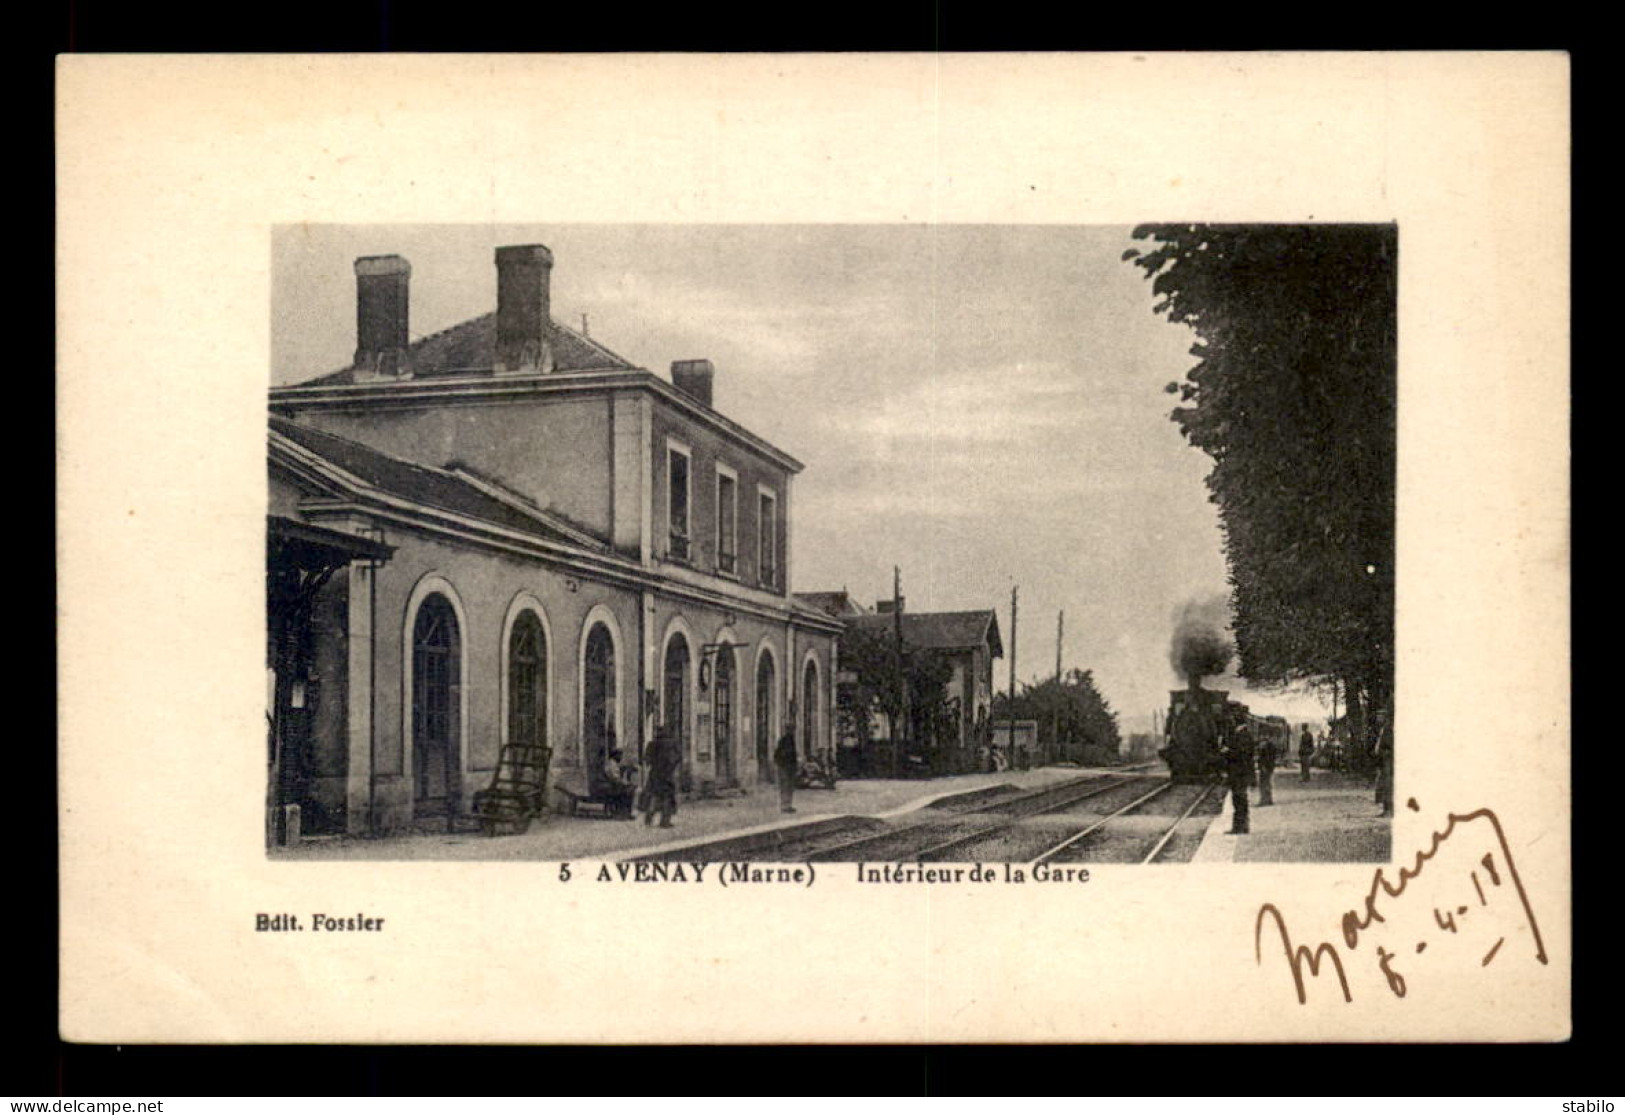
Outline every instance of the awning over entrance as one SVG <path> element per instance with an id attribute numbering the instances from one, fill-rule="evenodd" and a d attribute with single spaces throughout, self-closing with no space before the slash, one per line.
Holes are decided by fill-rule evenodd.
<path id="1" fill-rule="evenodd" d="M 268 515 L 268 537 L 267 568 L 274 571 L 296 569 L 313 572 L 320 569 L 341 567 L 353 560 L 387 561 L 394 554 L 394 548 L 378 541 L 276 515 Z"/>

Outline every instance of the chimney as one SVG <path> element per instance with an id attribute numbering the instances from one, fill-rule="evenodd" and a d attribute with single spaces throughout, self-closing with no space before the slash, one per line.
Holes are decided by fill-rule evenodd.
<path id="1" fill-rule="evenodd" d="M 361 378 L 398 377 L 409 375 L 407 361 L 410 263 L 399 255 L 359 257 L 354 264 L 357 286 L 357 346 L 353 366 Z"/>
<path id="2" fill-rule="evenodd" d="M 876 614 L 883 614 L 888 615 L 900 610 L 906 600 L 903 596 L 894 600 L 890 598 L 877 601 L 875 607 Z"/>
<path id="3" fill-rule="evenodd" d="M 676 387 L 708 408 L 713 406 L 714 367 L 710 359 L 676 360 L 671 365 L 671 378 Z"/>
<path id="4" fill-rule="evenodd" d="M 498 272 L 498 296 L 495 371 L 499 373 L 522 374 L 551 371 L 553 367 L 550 340 L 550 277 L 553 261 L 552 253 L 543 244 L 498 247 L 494 258 Z"/>

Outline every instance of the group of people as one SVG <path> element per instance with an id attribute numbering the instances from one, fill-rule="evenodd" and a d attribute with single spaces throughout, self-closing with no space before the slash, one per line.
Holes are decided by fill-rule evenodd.
<path id="1" fill-rule="evenodd" d="M 642 812 L 645 825 L 651 825 L 658 814 L 661 828 L 670 828 L 676 811 L 676 777 L 682 758 L 675 738 L 663 727 L 658 729 L 644 756 L 646 767 L 640 788 L 638 764 L 615 746 L 612 738 L 606 750 L 601 772 L 603 785 L 600 795 L 606 803 L 609 815 L 628 820 L 634 819 L 635 812 Z"/>
<path id="2" fill-rule="evenodd" d="M 603 797 L 612 816 L 633 820 L 636 812 L 642 812 L 645 826 L 652 825 L 657 814 L 660 828 L 670 828 L 677 809 L 677 773 L 682 761 L 680 743 L 670 730 L 663 726 L 656 729 L 653 739 L 645 754 L 646 772 L 639 787 L 639 765 L 616 747 L 612 736 L 606 751 L 602 769 Z M 779 740 L 773 756 L 782 812 L 794 814 L 793 799 L 798 767 L 797 751 L 793 730 L 787 729 Z"/>
<path id="3" fill-rule="evenodd" d="M 1270 735 L 1255 743 L 1251 728 L 1245 720 L 1240 720 L 1228 731 L 1220 749 L 1228 788 L 1232 795 L 1233 819 L 1231 834 L 1247 834 L 1250 829 L 1250 805 L 1248 792 L 1256 779 L 1259 790 L 1258 806 L 1273 805 L 1273 778 L 1276 765 L 1286 757 Z M 1393 806 L 1392 736 L 1386 713 L 1379 709 L 1375 714 L 1377 729 L 1375 799 L 1382 816 L 1392 816 Z M 1311 781 L 1311 764 L 1317 749 L 1314 735 L 1305 723 L 1298 741 L 1297 755 L 1302 783 Z"/>
<path id="4" fill-rule="evenodd" d="M 1228 732 L 1220 748 L 1228 787 L 1232 795 L 1233 815 L 1232 834 L 1247 834 L 1250 830 L 1250 804 L 1248 791 L 1256 782 L 1259 788 L 1259 807 L 1273 805 L 1273 779 L 1276 766 L 1289 756 L 1283 755 L 1274 738 L 1268 735 L 1256 743 L 1248 721 L 1240 720 Z M 1311 763 L 1317 747 L 1314 737 L 1306 723 L 1299 738 L 1297 755 L 1302 783 L 1311 781 Z"/>

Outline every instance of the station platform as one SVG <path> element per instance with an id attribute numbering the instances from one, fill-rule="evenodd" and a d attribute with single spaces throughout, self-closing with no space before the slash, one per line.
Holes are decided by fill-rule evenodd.
<path id="1" fill-rule="evenodd" d="M 1215 816 L 1191 862 L 1358 863 L 1387 863 L 1391 858 L 1391 817 L 1380 816 L 1372 784 L 1364 777 L 1316 769 L 1308 783 L 1301 781 L 1298 767 L 1278 767 L 1273 784 L 1274 805 L 1258 806 L 1258 787 L 1249 790 L 1250 811 L 1249 834 L 1229 835 L 1233 820 L 1232 796 L 1226 791 L 1223 811 Z"/>
<path id="2" fill-rule="evenodd" d="M 945 797 L 1003 785 L 1034 788 L 1100 771 L 1089 768 L 1045 767 L 1032 770 L 969 774 L 930 779 L 857 779 L 840 781 L 835 790 L 799 789 L 794 796 L 795 814 L 781 813 L 776 787 L 765 784 L 735 796 L 680 802 L 671 830 L 645 826 L 640 818 L 630 821 L 548 814 L 533 821 L 526 833 L 488 837 L 471 833 L 412 833 L 379 838 L 349 837 L 310 838 L 295 846 L 271 849 L 272 860 L 412 860 L 545 861 L 623 859 L 656 850 L 671 851 L 725 837 L 741 837 L 853 815 L 889 817 L 920 808 Z"/>

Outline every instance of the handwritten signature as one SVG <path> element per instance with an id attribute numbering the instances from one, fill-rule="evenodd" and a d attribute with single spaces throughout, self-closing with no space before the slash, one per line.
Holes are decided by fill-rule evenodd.
<path id="1" fill-rule="evenodd" d="M 1412 865 L 1399 867 L 1396 879 L 1390 879 L 1386 868 L 1377 868 L 1361 908 L 1345 912 L 1341 918 L 1342 942 L 1350 952 L 1356 949 L 1375 923 L 1385 923 L 1385 899 L 1399 899 L 1458 831 L 1482 833 L 1486 824 L 1494 833 L 1494 848 L 1479 859 L 1468 875 L 1480 906 L 1489 906 L 1489 894 L 1506 884 L 1514 890 L 1533 939 L 1536 959 L 1543 965 L 1549 962 L 1539 927 L 1500 820 L 1493 810 L 1485 808 L 1462 814 L 1451 813 L 1443 829 L 1433 833 L 1428 848 L 1416 851 Z M 1335 974 L 1345 1003 L 1353 1000 L 1342 954 L 1335 943 L 1324 939 L 1312 947 L 1295 943 L 1280 911 L 1274 903 L 1263 903 L 1255 921 L 1255 959 L 1260 966 L 1264 963 L 1263 939 L 1266 921 L 1272 918 L 1281 943 L 1282 954 L 1292 974 L 1299 1004 L 1307 1004 L 1307 977 L 1320 977 L 1323 967 Z M 1407 995 L 1407 981 L 1395 963 L 1399 954 L 1378 944 L 1374 960 L 1391 992 L 1400 999 Z M 1433 909 L 1434 923 L 1441 932 L 1456 935 L 1471 906 L 1447 904 Z M 1483 956 L 1479 965 L 1489 966 L 1507 940 L 1503 934 Z M 1417 941 L 1414 951 L 1417 956 L 1427 950 L 1427 941 Z M 1406 803 L 1412 811 L 1420 811 L 1414 797 Z"/>

